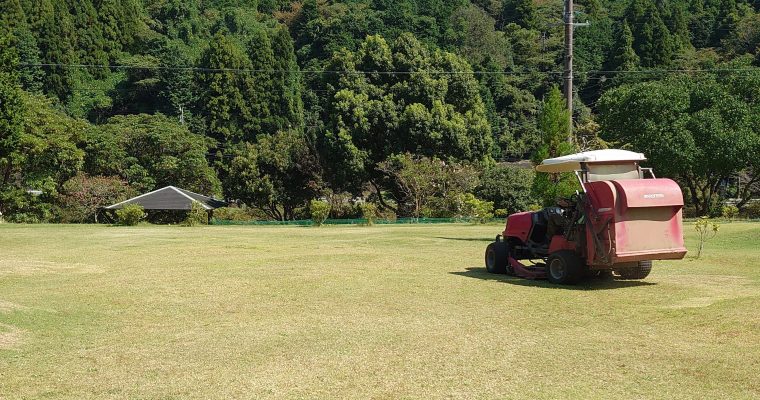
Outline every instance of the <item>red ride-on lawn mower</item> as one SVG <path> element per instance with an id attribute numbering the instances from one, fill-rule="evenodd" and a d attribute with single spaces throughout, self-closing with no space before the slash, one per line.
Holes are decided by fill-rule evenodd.
<path id="1" fill-rule="evenodd" d="M 652 260 L 682 259 L 687 251 L 683 244 L 682 223 L 683 196 L 680 188 L 674 181 L 655 177 L 651 169 L 640 167 L 639 162 L 646 160 L 643 154 L 622 150 L 597 150 L 544 160 L 535 170 L 548 173 L 575 172 L 582 190 L 569 199 L 561 199 L 556 206 L 533 212 L 516 213 L 508 217 L 505 230 L 486 249 L 485 260 L 488 273 L 503 273 L 530 279 L 548 278 L 552 283 L 571 284 L 586 276 L 615 274 L 619 279 L 643 279 L 651 272 Z M 522 264 L 522 260 L 537 261 L 529 265 Z"/>

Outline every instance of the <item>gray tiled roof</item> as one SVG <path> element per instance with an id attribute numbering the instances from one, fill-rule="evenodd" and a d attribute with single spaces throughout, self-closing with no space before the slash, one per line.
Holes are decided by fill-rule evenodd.
<path id="1" fill-rule="evenodd" d="M 119 209 L 128 204 L 138 204 L 147 210 L 190 210 L 193 200 L 199 203 L 207 210 L 226 206 L 228 203 L 209 197 L 172 186 L 168 186 L 163 188 L 135 197 L 113 205 L 104 208 L 109 209 Z"/>

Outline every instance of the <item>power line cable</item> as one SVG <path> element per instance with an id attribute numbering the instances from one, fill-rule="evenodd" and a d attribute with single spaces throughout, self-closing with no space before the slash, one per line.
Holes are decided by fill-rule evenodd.
<path id="1" fill-rule="evenodd" d="M 375 74 L 384 75 L 407 75 L 420 74 L 443 75 L 529 75 L 534 74 L 561 75 L 563 71 L 524 70 L 516 71 L 433 71 L 429 70 L 409 71 L 366 71 L 358 70 L 352 71 L 330 70 L 295 70 L 219 68 L 160 66 L 101 65 L 88 64 L 38 63 L 19 63 L 18 66 L 25 67 L 53 67 L 87 69 L 92 68 L 115 69 L 152 70 L 167 70 L 197 72 L 218 73 L 226 72 L 239 73 L 285 73 L 320 74 L 367 75 Z M 600 70 L 574 71 L 574 76 L 591 75 L 630 74 L 695 73 L 760 73 L 760 68 L 720 68 L 698 69 L 653 69 L 631 70 Z"/>
<path id="2" fill-rule="evenodd" d="M 419 74 L 442 75 L 517 75 L 538 73 L 549 74 L 561 74 L 563 71 L 437 71 L 433 70 L 405 71 L 365 71 L 357 70 L 353 71 L 337 70 L 293 70 L 259 69 L 221 68 L 187 67 L 161 66 L 106 65 L 86 64 L 44 63 L 19 63 L 18 66 L 25 67 L 59 68 L 96 69 L 149 70 L 163 70 L 196 72 L 219 73 L 227 72 L 238 73 L 284 73 L 317 74 L 360 75 L 368 75 L 372 74 L 387 75 L 408 75 Z"/>

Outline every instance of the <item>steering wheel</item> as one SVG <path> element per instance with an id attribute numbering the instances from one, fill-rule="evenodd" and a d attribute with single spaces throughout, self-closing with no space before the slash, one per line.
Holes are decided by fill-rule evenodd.
<path id="1" fill-rule="evenodd" d="M 560 198 L 558 199 L 557 200 L 557 205 L 561 208 L 565 209 L 573 207 L 574 203 L 571 199 L 565 198 Z"/>

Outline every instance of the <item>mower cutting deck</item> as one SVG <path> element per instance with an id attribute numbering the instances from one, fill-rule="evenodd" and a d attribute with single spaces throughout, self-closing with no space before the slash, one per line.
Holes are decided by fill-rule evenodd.
<path id="1" fill-rule="evenodd" d="M 573 284 L 586 275 L 613 273 L 622 279 L 643 279 L 651 272 L 652 260 L 671 259 L 682 259 L 687 252 L 683 242 L 682 225 L 683 196 L 680 188 L 674 181 L 655 177 L 651 169 L 641 168 L 639 162 L 646 160 L 643 154 L 622 150 L 598 150 L 545 160 L 535 169 L 547 173 L 575 172 L 582 190 L 569 199 L 564 199 L 555 206 L 535 212 L 516 213 L 508 217 L 505 230 L 487 247 L 485 258 L 487 270 L 492 273 L 505 273 L 529 279 L 547 278 L 554 283 Z M 521 261 L 536 261 L 529 266 Z"/>

